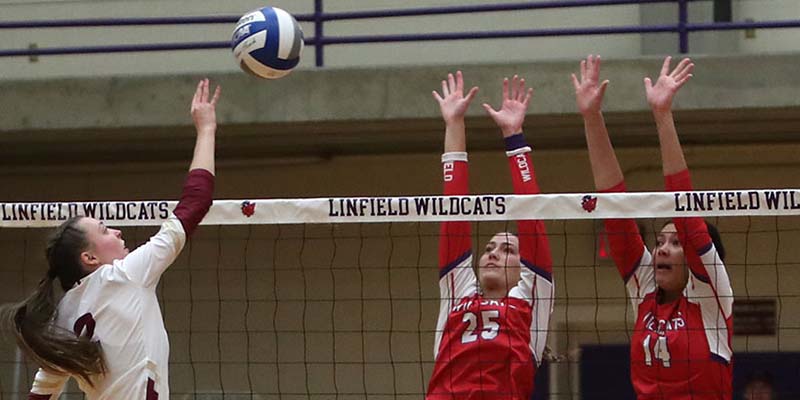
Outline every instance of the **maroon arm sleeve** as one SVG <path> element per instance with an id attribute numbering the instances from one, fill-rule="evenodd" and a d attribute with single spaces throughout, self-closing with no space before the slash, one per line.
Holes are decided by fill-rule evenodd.
<path id="1" fill-rule="evenodd" d="M 198 225 L 202 220 L 208 211 L 212 203 L 215 176 L 205 169 L 198 168 L 190 171 L 187 175 L 180 200 L 175 209 L 174 213 L 180 220 L 187 237 L 190 237 Z"/>

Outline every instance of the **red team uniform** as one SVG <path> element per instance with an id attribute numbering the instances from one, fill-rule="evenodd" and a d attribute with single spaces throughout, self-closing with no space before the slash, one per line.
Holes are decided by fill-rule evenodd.
<path id="1" fill-rule="evenodd" d="M 668 399 L 672 400 L 695 399 L 732 399 L 732 349 L 731 345 L 733 292 L 726 269 L 718 254 L 702 218 L 673 218 L 690 273 L 687 286 L 679 300 L 666 304 L 658 304 L 652 254 L 645 246 L 634 221 L 629 219 L 613 219 L 604 221 L 613 258 L 626 285 L 630 299 L 636 312 L 636 322 L 631 341 L 631 379 L 638 399 Z M 688 169 L 679 173 L 665 177 L 666 189 L 672 191 L 692 191 Z M 625 184 L 621 182 L 607 192 L 625 192 Z"/>
<path id="2" fill-rule="evenodd" d="M 186 241 L 210 207 L 214 183 L 214 175 L 203 169 L 194 169 L 188 173 L 181 199 L 170 218 L 164 222 L 156 235 L 122 259 L 101 267 L 78 281 L 60 300 L 55 324 L 62 329 L 100 342 L 107 365 L 107 372 L 92 385 L 78 378 L 80 388 L 89 400 L 169 400 L 168 362 L 169 358 L 169 343 L 156 293 L 156 287 L 162 274 L 177 257 Z M 58 399 L 69 376 L 39 368 L 28 399 L 33 400 Z"/>
<path id="3" fill-rule="evenodd" d="M 453 399 L 529 399 L 533 391 L 534 377 L 545 347 L 554 296 L 551 255 L 543 223 L 539 221 L 518 221 L 519 250 L 522 262 L 520 282 L 502 300 L 485 300 L 478 291 L 478 282 L 472 266 L 471 227 L 469 222 L 446 222 L 441 224 L 439 248 L 440 308 L 435 341 L 435 367 L 428 386 L 426 400 Z M 535 177 L 528 147 L 519 133 L 506 140 L 507 153 L 512 171 L 514 189 L 516 194 L 535 194 L 540 192 Z M 468 170 L 466 153 L 447 153 L 442 156 L 445 195 L 468 195 Z"/>

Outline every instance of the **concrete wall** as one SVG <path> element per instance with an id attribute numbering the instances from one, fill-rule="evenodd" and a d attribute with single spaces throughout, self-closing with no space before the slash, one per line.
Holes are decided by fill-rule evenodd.
<path id="1" fill-rule="evenodd" d="M 501 77 L 520 74 L 536 89 L 526 127 L 536 148 L 578 148 L 584 146 L 582 121 L 575 111 L 574 89 L 568 75 L 579 67 L 578 60 L 523 63 L 305 70 L 275 82 L 263 82 L 238 72 L 209 75 L 223 86 L 223 97 L 219 107 L 221 134 L 218 142 L 220 159 L 250 162 L 264 158 L 298 157 L 323 160 L 331 155 L 439 151 L 442 124 L 437 105 L 430 94 L 450 70 L 463 69 L 467 84 L 482 87 L 476 101 L 467 113 L 471 149 L 498 149 L 497 130 L 478 103 L 499 104 Z M 193 136 L 187 105 L 199 74 L 157 76 L 80 78 L 47 81 L 17 80 L 0 81 L 0 132 L 0 164 L 13 168 L 23 165 L 90 163 L 94 161 L 126 162 L 187 160 Z M 716 144 L 786 142 L 796 141 L 800 80 L 794 72 L 800 59 L 797 55 L 741 56 L 695 56 L 695 76 L 677 97 L 674 105 L 681 124 L 682 140 L 688 144 Z M 656 143 L 652 119 L 644 98 L 642 77 L 656 75 L 663 60 L 660 56 L 628 59 L 604 58 L 602 76 L 612 81 L 603 106 L 617 146 L 651 146 Z"/>
<path id="2" fill-rule="evenodd" d="M 174 266 L 163 277 L 159 291 L 171 343 L 171 385 L 174 398 L 250 398 L 251 391 L 263 398 L 330 398 L 333 393 L 352 393 L 346 398 L 365 398 L 364 393 L 403 394 L 396 398 L 420 398 L 432 368 L 432 335 L 437 311 L 436 224 L 397 224 L 389 225 L 202 227 Z M 219 167 L 217 198 L 335 196 L 439 193 L 439 153 L 360 156 L 337 156 L 322 162 L 271 165 L 222 163 Z M 568 329 L 550 336 L 552 349 L 578 362 L 579 346 L 586 343 L 627 343 L 632 313 L 621 282 L 610 261 L 597 259 L 594 232 L 599 225 L 593 221 L 549 222 L 558 298 L 553 316 L 553 329 Z M 798 251 L 797 218 L 730 218 L 718 220 L 728 251 L 728 266 L 737 298 L 779 296 L 779 330 L 776 336 L 734 338 L 735 351 L 799 351 L 800 339 L 795 328 L 800 317 Z M 174 164 L 114 165 L 98 164 L 88 167 L 23 167 L 0 174 L 4 197 L 18 200 L 174 198 L 186 166 Z M 794 187 L 800 170 L 796 157 L 800 145 L 704 146 L 686 148 L 697 188 Z M 17 300 L 32 289 L 43 273 L 42 230 L 0 230 L 0 302 Z M 593 187 L 584 150 L 542 150 L 533 154 L 541 186 L 546 192 L 587 191 Z M 662 186 L 658 153 L 655 148 L 631 148 L 618 151 L 631 190 L 656 190 Z M 471 153 L 471 187 L 474 192 L 508 192 L 510 188 L 506 161 L 500 151 Z M 3 391 L 24 391 L 31 376 L 23 374 L 18 387 L 11 387 L 14 369 L 6 362 L 14 359 L 13 346 L 0 347 L 0 360 L 5 363 L 0 376 Z M 553 376 L 562 394 L 578 379 L 563 362 L 561 372 Z M 486 235 L 503 228 L 499 223 L 478 224 L 475 246 L 480 246 Z M 140 243 L 148 237 L 153 229 L 125 229 L 126 241 Z M 658 221 L 644 221 L 647 226 L 658 226 Z"/>

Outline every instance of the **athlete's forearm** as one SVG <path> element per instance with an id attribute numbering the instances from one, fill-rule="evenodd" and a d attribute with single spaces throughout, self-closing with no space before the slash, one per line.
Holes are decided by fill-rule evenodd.
<path id="1" fill-rule="evenodd" d="M 181 198 L 174 211 L 181 223 L 188 238 L 189 237 L 207 213 L 212 203 L 215 177 L 207 170 L 203 168 L 191 170 L 188 174 L 185 181 Z"/>
<path id="2" fill-rule="evenodd" d="M 598 112 L 593 114 L 587 114 L 583 116 L 584 121 L 585 133 L 591 166 L 596 190 L 606 190 L 621 182 L 624 178 L 607 130 L 602 113 Z"/>
<path id="3" fill-rule="evenodd" d="M 671 175 L 687 169 L 687 166 L 679 139 L 677 133 L 671 109 L 666 111 L 654 111 L 653 113 L 657 128 L 662 159 L 662 167 L 664 176 Z"/>

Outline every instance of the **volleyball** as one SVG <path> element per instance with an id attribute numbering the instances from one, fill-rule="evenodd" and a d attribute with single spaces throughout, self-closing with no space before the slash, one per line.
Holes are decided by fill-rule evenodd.
<path id="1" fill-rule="evenodd" d="M 288 74 L 299 62 L 304 45 L 303 33 L 300 26 L 292 15 L 282 9 L 274 7 L 266 7 L 249 12 L 240 18 L 233 32 L 231 45 L 233 53 L 240 66 L 244 71 L 261 78 L 272 79 L 280 78 Z"/>

